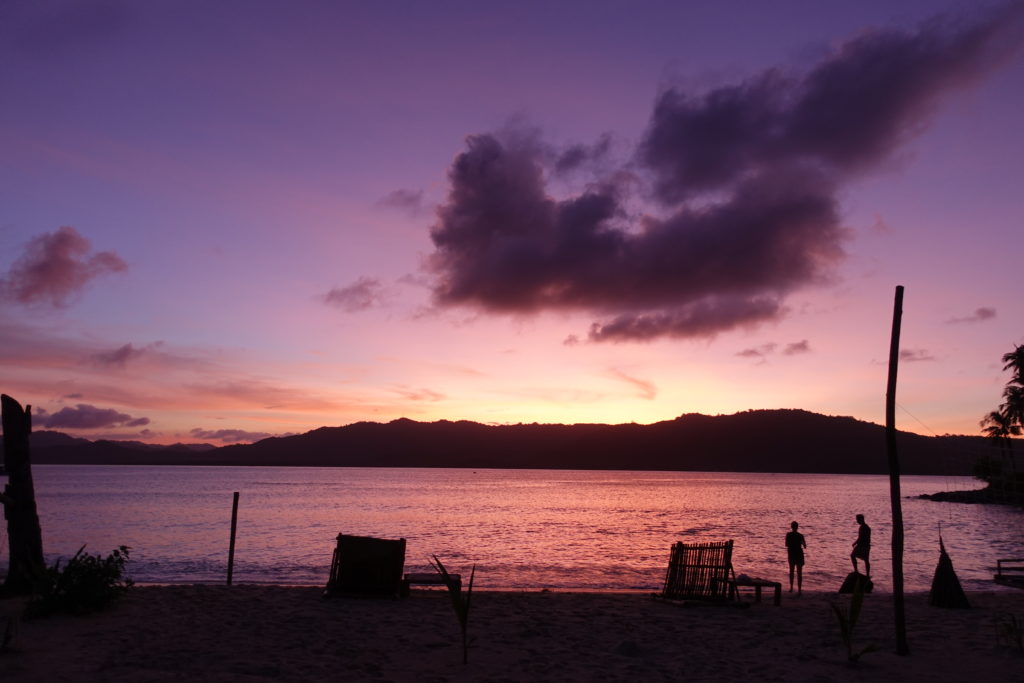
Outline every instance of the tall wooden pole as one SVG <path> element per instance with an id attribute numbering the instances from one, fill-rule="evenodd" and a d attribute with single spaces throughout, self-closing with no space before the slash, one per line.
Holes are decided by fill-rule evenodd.
<path id="1" fill-rule="evenodd" d="M 904 548 L 904 534 L 901 504 L 899 463 L 897 453 L 895 419 L 895 399 L 899 353 L 899 344 L 902 313 L 903 286 L 896 286 L 889 361 L 886 401 L 886 447 L 890 477 L 890 493 L 892 513 L 892 560 L 893 594 L 895 624 L 897 647 L 897 654 L 904 655 L 909 654 L 906 632 L 904 596 L 903 556 Z"/>

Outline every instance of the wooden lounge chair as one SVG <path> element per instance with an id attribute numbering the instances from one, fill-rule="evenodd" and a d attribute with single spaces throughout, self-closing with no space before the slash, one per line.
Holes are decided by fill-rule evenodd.
<path id="1" fill-rule="evenodd" d="M 997 570 L 993 580 L 998 584 L 1024 589 L 1024 558 L 1007 558 L 997 560 Z"/>
<path id="2" fill-rule="evenodd" d="M 733 599 L 736 592 L 730 588 L 735 579 L 731 562 L 733 545 L 733 540 L 723 542 L 686 543 L 678 542 L 672 546 L 663 591 L 655 596 L 660 599 L 674 601 L 699 601 L 725 603 Z"/>
<path id="3" fill-rule="evenodd" d="M 394 540 L 339 534 L 333 556 L 329 581 L 325 590 L 325 596 L 346 595 L 375 596 L 400 596 L 402 589 L 406 543 L 404 538 Z"/>

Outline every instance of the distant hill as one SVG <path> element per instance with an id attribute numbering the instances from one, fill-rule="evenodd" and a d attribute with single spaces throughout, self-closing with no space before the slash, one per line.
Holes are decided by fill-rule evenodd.
<path id="1" fill-rule="evenodd" d="M 215 448 L 205 445 L 154 446 L 135 442 L 101 441 L 91 442 L 51 432 L 36 432 L 32 437 L 34 463 L 405 467 L 525 468 L 850 473 L 878 474 L 888 472 L 883 426 L 846 417 L 827 416 L 800 410 L 759 410 L 719 416 L 692 414 L 649 425 L 629 424 L 526 424 L 494 426 L 465 421 L 418 422 L 402 418 L 386 424 L 363 422 L 341 427 L 324 427 L 299 435 L 264 439 L 256 443 Z M 984 437 L 956 436 L 928 437 L 900 431 L 898 443 L 902 474 L 970 475 L 977 456 L 998 454 Z"/>

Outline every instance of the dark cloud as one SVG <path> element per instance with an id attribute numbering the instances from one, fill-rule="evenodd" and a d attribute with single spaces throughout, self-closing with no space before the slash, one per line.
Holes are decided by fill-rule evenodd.
<path id="1" fill-rule="evenodd" d="M 901 349 L 899 355 L 899 360 L 908 362 L 934 361 L 935 357 L 928 351 L 924 349 Z"/>
<path id="2" fill-rule="evenodd" d="M 757 359 L 767 362 L 765 359 L 770 355 L 774 354 L 778 347 L 778 344 L 771 342 L 752 348 L 748 348 L 734 354 L 739 357 Z M 781 353 L 788 356 L 808 353 L 810 349 L 808 340 L 800 340 L 802 341 L 789 343 L 784 346 Z"/>
<path id="3" fill-rule="evenodd" d="M 74 408 L 66 407 L 48 416 L 42 421 L 40 425 L 50 428 L 90 429 L 116 427 L 133 427 L 144 426 L 150 423 L 150 419 L 145 417 L 136 418 L 112 409 L 103 409 L 87 404 L 77 404 Z"/>
<path id="4" fill-rule="evenodd" d="M 909 137 L 918 132 L 941 95 L 949 89 L 972 81 L 1003 60 L 1016 44 L 1022 7 L 1018 2 L 969 25 L 936 18 L 914 32 L 891 30 L 867 31 L 844 44 L 805 75 L 795 76 L 771 69 L 739 85 L 718 88 L 698 97 L 671 87 L 659 96 L 645 141 L 641 144 L 640 159 L 656 171 L 656 195 L 670 204 L 704 191 L 716 191 L 752 174 L 768 173 L 781 165 L 810 164 L 827 172 L 841 175 L 872 168 Z"/>
<path id="5" fill-rule="evenodd" d="M 268 438 L 276 435 L 269 433 L 257 432 L 253 432 L 237 429 L 206 430 L 201 428 L 195 428 L 190 431 L 191 436 L 198 439 L 219 441 L 223 443 L 230 443 L 253 442 Z"/>
<path id="6" fill-rule="evenodd" d="M 45 233 L 34 238 L 29 242 L 24 253 L 12 265 L 7 275 L 0 279 L 0 294 L 24 304 L 47 303 L 55 307 L 62 307 L 91 280 L 106 273 L 121 272 L 127 269 L 127 264 L 113 252 L 105 251 L 90 255 L 90 242 L 71 227 L 64 226 L 52 233 Z"/>
<path id="7" fill-rule="evenodd" d="M 547 183 L 552 175 L 583 163 L 602 147 L 573 147 L 556 156 L 532 134 L 497 133 L 471 136 L 449 170 L 450 192 L 430 233 L 436 249 L 428 258 L 436 304 L 469 306 L 496 313 L 530 314 L 546 310 L 583 310 L 603 316 L 590 328 L 590 341 L 652 340 L 661 337 L 708 337 L 734 328 L 755 326 L 784 316 L 786 297 L 795 290 L 828 282 L 842 258 L 847 231 L 840 224 L 837 193 L 847 179 L 878 166 L 920 129 L 941 95 L 984 74 L 1008 52 L 1010 19 L 1019 18 L 1022 4 L 972 24 L 932 21 L 914 32 L 868 31 L 846 43 L 803 76 L 769 70 L 740 84 L 694 95 L 672 87 L 660 95 L 630 174 L 618 173 L 567 199 L 553 196 Z M 646 177 L 666 214 L 636 216 L 635 178 Z"/>
<path id="8" fill-rule="evenodd" d="M 331 289 L 325 297 L 325 302 L 348 312 L 356 312 L 368 309 L 380 303 L 382 297 L 383 289 L 379 280 L 363 276 L 348 287 Z"/>
<path id="9" fill-rule="evenodd" d="M 376 202 L 378 206 L 402 210 L 410 213 L 416 215 L 422 212 L 424 208 L 424 194 L 422 190 L 398 189 L 391 192 Z"/>
<path id="10" fill-rule="evenodd" d="M 997 312 L 995 308 L 989 307 L 979 307 L 971 314 L 967 316 L 952 318 L 946 321 L 949 324 L 974 323 L 990 320 L 996 318 Z"/>
<path id="11" fill-rule="evenodd" d="M 741 326 L 749 326 L 778 317 L 780 313 L 777 302 L 767 299 L 746 300 L 742 299 L 728 300 L 715 299 L 708 301 L 702 301 L 690 306 L 663 312 L 644 314 L 622 314 L 605 323 L 592 323 L 588 336 L 591 341 L 645 341 L 664 336 L 681 337 L 708 337 L 721 331 Z"/>
<path id="12" fill-rule="evenodd" d="M 108 366 L 125 367 L 129 361 L 139 357 L 145 353 L 147 349 L 135 348 L 130 342 L 118 348 L 110 351 L 96 353 L 92 357 L 95 362 L 101 365 Z"/>
<path id="13" fill-rule="evenodd" d="M 802 340 L 800 341 L 787 344 L 783 351 L 782 350 L 783 355 L 797 355 L 810 352 L 810 348 L 808 340 Z"/>
<path id="14" fill-rule="evenodd" d="M 755 348 L 748 348 L 734 354 L 739 357 L 761 359 L 773 353 L 777 347 L 777 344 L 773 343 L 767 343 Z"/>
<path id="15" fill-rule="evenodd" d="M 611 145 L 611 135 L 605 134 L 594 145 L 578 144 L 572 145 L 557 153 L 554 163 L 554 170 L 560 174 L 564 174 L 599 161 L 603 159 L 608 155 Z"/>

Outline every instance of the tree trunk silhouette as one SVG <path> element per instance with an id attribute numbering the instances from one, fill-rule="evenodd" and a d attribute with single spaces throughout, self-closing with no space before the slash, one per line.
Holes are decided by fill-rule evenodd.
<path id="1" fill-rule="evenodd" d="M 6 579 L 0 590 L 1 595 L 22 595 L 30 593 L 45 569 L 42 548 L 41 530 L 36 506 L 30 459 L 31 405 L 22 410 L 21 405 L 8 395 L 2 395 L 2 418 L 5 464 L 9 480 L 1 497 L 7 525 L 9 548 L 9 567 Z"/>

